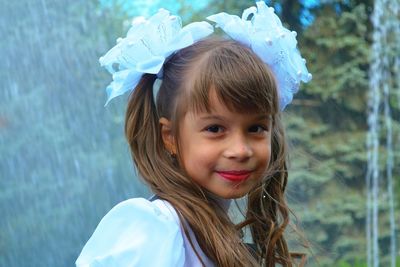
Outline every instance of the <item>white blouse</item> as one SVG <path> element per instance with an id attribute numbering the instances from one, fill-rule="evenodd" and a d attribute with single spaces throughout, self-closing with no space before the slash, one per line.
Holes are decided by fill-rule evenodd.
<path id="1" fill-rule="evenodd" d="M 151 201 L 141 198 L 134 198 L 122 202 L 118 204 L 108 212 L 100 222 L 93 234 L 84 247 L 76 262 L 76 267 L 150 267 L 154 266 L 177 267 L 198 267 L 202 266 L 200 261 L 196 255 L 183 230 L 178 216 L 175 210 L 169 202 L 158 199 Z M 193 242 L 193 245 L 207 267 L 215 266 L 200 248 L 193 232 L 189 227 L 189 234 Z"/>

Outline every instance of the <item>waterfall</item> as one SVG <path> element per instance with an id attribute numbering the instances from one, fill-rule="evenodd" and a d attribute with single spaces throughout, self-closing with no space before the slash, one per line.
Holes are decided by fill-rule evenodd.
<path id="1" fill-rule="evenodd" d="M 384 111 L 385 113 L 387 132 L 387 145 L 386 143 L 387 151 L 387 180 L 389 205 L 390 223 L 390 245 L 391 267 L 396 267 L 396 229 L 395 218 L 394 203 L 393 180 L 393 149 L 392 136 L 391 113 L 389 100 L 390 94 L 390 87 L 386 84 L 384 92 L 385 98 L 385 107 Z M 393 88 L 397 88 L 398 104 L 400 107 L 400 80 L 399 76 L 400 66 L 400 22 L 398 18 L 400 13 L 400 6 L 399 1 L 392 0 L 389 7 L 393 12 L 392 20 L 390 20 L 389 26 L 395 37 L 393 42 L 395 55 L 393 71 L 394 75 L 393 82 Z"/>
<path id="2" fill-rule="evenodd" d="M 366 178 L 367 190 L 367 216 L 366 220 L 367 232 L 367 261 L 368 267 L 379 267 L 378 224 L 378 213 L 379 173 L 378 159 L 379 137 L 379 112 L 380 94 L 379 89 L 382 77 L 380 73 L 382 66 L 381 56 L 382 50 L 380 22 L 381 22 L 383 14 L 382 5 L 382 1 L 377 0 L 375 4 L 374 11 L 372 17 L 372 22 L 374 27 L 372 51 L 372 61 L 370 69 L 370 87 L 368 107 L 368 121 L 369 131 L 367 136 L 368 158 L 368 169 Z"/>
<path id="3" fill-rule="evenodd" d="M 390 97 L 396 87 L 398 91 L 400 86 L 398 74 L 399 70 L 400 35 L 400 23 L 398 19 L 399 11 L 399 5 L 398 0 L 376 0 L 372 17 L 372 22 L 374 30 L 373 35 L 372 53 L 370 71 L 370 85 L 368 108 L 368 122 L 369 130 L 367 136 L 367 151 L 368 167 L 366 176 L 367 198 L 366 232 L 367 244 L 367 266 L 378 267 L 380 261 L 379 252 L 379 228 L 378 224 L 379 212 L 379 197 L 381 178 L 379 168 L 379 151 L 381 130 L 386 132 L 386 166 L 387 197 L 389 205 L 390 237 L 390 257 L 391 267 L 396 267 L 396 229 L 394 211 L 393 170 L 393 141 L 392 119 L 390 101 Z M 380 119 L 382 115 L 384 118 L 384 125 L 380 125 Z M 380 113 L 380 108 L 383 104 L 383 114 Z M 400 91 L 398 93 L 399 106 L 400 104 Z"/>

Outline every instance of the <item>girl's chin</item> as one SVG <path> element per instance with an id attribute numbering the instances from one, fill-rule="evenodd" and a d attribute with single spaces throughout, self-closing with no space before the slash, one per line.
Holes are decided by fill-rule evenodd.
<path id="1" fill-rule="evenodd" d="M 222 191 L 214 192 L 210 192 L 214 195 L 221 198 L 226 199 L 234 199 L 241 198 L 248 194 L 250 190 L 240 189 L 236 189 L 231 190 Z"/>

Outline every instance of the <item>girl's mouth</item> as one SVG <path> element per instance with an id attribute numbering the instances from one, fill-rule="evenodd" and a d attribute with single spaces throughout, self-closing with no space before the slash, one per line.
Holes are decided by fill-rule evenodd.
<path id="1" fill-rule="evenodd" d="M 219 175 L 225 179 L 230 180 L 228 181 L 239 182 L 245 180 L 249 178 L 251 174 L 251 171 L 245 170 L 241 170 L 237 171 L 216 171 Z"/>

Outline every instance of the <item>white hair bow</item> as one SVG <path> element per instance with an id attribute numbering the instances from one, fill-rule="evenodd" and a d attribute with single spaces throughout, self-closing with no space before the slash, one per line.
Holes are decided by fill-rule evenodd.
<path id="1" fill-rule="evenodd" d="M 228 14 L 224 12 L 209 16 L 207 19 L 216 23 L 216 26 L 220 28 L 233 39 L 251 48 L 271 69 L 275 77 L 277 82 L 280 104 L 281 111 L 293 100 L 293 94 L 299 90 L 300 82 L 309 82 L 312 78 L 306 67 L 304 58 L 302 58 L 297 48 L 296 32 L 292 32 L 284 27 L 272 7 L 268 7 L 262 0 L 256 3 L 257 7 L 251 7 L 243 11 L 242 18 L 237 16 Z M 251 14 L 252 16 L 251 20 L 247 20 Z"/>
<path id="2" fill-rule="evenodd" d="M 126 92 L 135 88 L 144 73 L 156 74 L 160 77 L 162 74 L 162 67 L 166 59 L 178 50 L 184 48 L 213 33 L 213 26 L 206 22 L 194 22 L 182 28 L 181 20 L 179 17 L 170 15 L 169 11 L 161 8 L 158 12 L 147 20 L 142 17 L 138 17 L 133 21 L 132 25 L 125 38 L 118 38 L 115 46 L 102 57 L 99 60 L 100 64 L 105 67 L 113 76 L 113 80 L 106 89 L 108 97 L 105 106 L 112 99 Z"/>

